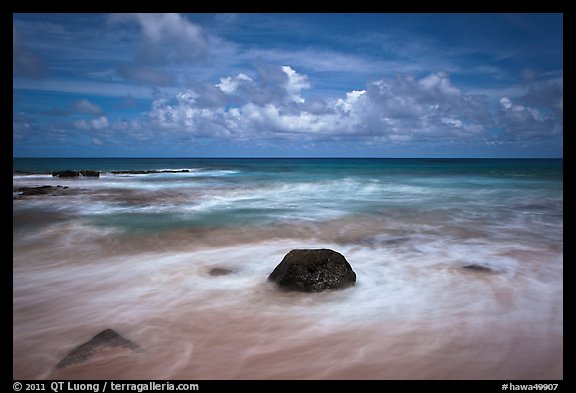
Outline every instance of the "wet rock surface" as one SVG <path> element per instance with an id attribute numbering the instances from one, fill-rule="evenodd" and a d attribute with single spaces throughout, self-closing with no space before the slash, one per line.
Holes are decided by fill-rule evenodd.
<path id="1" fill-rule="evenodd" d="M 67 194 L 70 190 L 69 187 L 57 185 L 58 186 L 42 185 L 44 186 L 28 187 L 21 187 L 13 190 L 19 194 L 14 196 L 14 200 L 23 197 L 43 195 L 53 195 L 51 196 Z"/>
<path id="2" fill-rule="evenodd" d="M 65 178 L 78 177 L 80 176 L 80 172 L 78 171 L 69 170 L 65 170 L 63 171 L 58 171 L 52 172 L 52 176 L 55 177 Z"/>
<path id="3" fill-rule="evenodd" d="M 462 267 L 470 271 L 488 273 L 494 273 L 497 271 L 496 270 L 490 267 L 484 265 L 478 264 L 469 264 Z"/>
<path id="4" fill-rule="evenodd" d="M 81 173 L 80 174 L 85 177 L 98 177 L 100 176 L 100 172 L 99 171 L 91 170 L 83 170 L 79 172 Z"/>
<path id="5" fill-rule="evenodd" d="M 83 363 L 96 354 L 101 351 L 109 349 L 129 349 L 135 351 L 140 350 L 139 346 L 131 341 L 124 338 L 115 331 L 111 329 L 105 329 L 90 340 L 80 345 L 74 349 L 56 365 L 56 368 L 62 368 L 76 364 Z"/>
<path id="6" fill-rule="evenodd" d="M 269 276 L 268 279 L 274 282 L 283 289 L 306 292 L 319 292 L 332 289 L 342 289 L 355 285 L 356 279 L 356 275 L 352 268 L 343 255 L 335 251 L 328 249 L 297 249 L 289 252 Z"/>
<path id="7" fill-rule="evenodd" d="M 112 171 L 109 173 L 116 174 L 146 174 L 167 173 L 187 173 L 191 171 L 187 169 L 182 169 L 180 170 L 128 170 L 116 171 Z"/>
<path id="8" fill-rule="evenodd" d="M 213 267 L 215 268 L 211 268 L 208 272 L 209 275 L 214 276 L 219 276 L 228 275 L 233 273 L 233 271 L 229 269 L 218 267 Z"/>

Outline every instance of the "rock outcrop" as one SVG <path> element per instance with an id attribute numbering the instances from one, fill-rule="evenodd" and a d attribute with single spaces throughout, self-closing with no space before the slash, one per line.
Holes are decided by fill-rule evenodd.
<path id="1" fill-rule="evenodd" d="M 79 176 L 88 177 L 98 177 L 100 176 L 100 172 L 95 170 L 82 170 L 78 171 L 72 170 L 66 170 L 62 171 L 56 171 L 52 172 L 52 176 L 55 177 L 61 177 L 59 178 L 68 177 L 81 177 Z"/>
<path id="2" fill-rule="evenodd" d="M 188 173 L 191 171 L 187 169 L 175 170 L 170 170 L 166 169 L 168 170 L 122 170 L 112 171 L 109 173 L 116 174 L 148 174 L 167 173 Z"/>
<path id="3" fill-rule="evenodd" d="M 65 186 L 64 187 L 59 185 L 55 186 L 45 185 L 44 186 L 28 187 L 23 187 L 13 190 L 19 194 L 13 198 L 17 199 L 21 197 L 33 196 L 42 195 L 51 195 L 53 196 L 58 195 L 62 195 L 69 192 L 69 187 Z"/>
<path id="4" fill-rule="evenodd" d="M 91 170 L 83 170 L 79 172 L 81 173 L 80 174 L 85 177 L 98 177 L 100 176 L 100 172 L 99 171 Z"/>
<path id="5" fill-rule="evenodd" d="M 343 255 L 335 251 L 328 249 L 297 249 L 289 252 L 269 276 L 268 279 L 276 283 L 282 288 L 289 290 L 308 292 L 320 292 L 326 290 L 346 288 L 355 285 L 356 279 L 356 275 L 352 268 Z"/>
<path id="6" fill-rule="evenodd" d="M 141 349 L 138 345 L 126 339 L 110 328 L 101 332 L 90 340 L 80 345 L 74 349 L 55 366 L 58 368 L 62 368 L 87 361 L 91 357 L 101 351 L 109 349 L 124 349 L 137 350 Z"/>
<path id="7" fill-rule="evenodd" d="M 52 172 L 52 176 L 54 177 L 58 177 L 62 178 L 67 177 L 78 177 L 80 176 L 80 172 L 78 171 L 69 170 L 65 170 L 63 171 L 58 171 Z"/>

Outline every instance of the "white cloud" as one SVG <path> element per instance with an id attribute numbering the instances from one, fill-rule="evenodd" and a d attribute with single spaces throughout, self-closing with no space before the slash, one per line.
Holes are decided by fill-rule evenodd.
<path id="1" fill-rule="evenodd" d="M 368 143 L 404 143 L 422 141 L 488 141 L 495 137 L 487 134 L 487 129 L 495 127 L 503 129 L 506 138 L 537 138 L 558 131 L 559 122 L 555 120 L 550 110 L 517 103 L 507 96 L 499 100 L 500 108 L 495 111 L 492 103 L 487 96 L 466 94 L 451 82 L 447 74 L 433 73 L 420 78 L 399 74 L 393 78 L 381 79 L 368 84 L 365 89 L 346 92 L 343 96 L 330 101 L 314 100 L 304 101 L 301 92 L 311 86 L 308 78 L 291 67 L 265 65 L 257 69 L 256 77 L 241 73 L 234 76 L 222 77 L 217 84 L 197 86 L 170 96 L 165 95 L 154 100 L 146 119 L 109 123 L 104 116 L 91 121 L 81 120 L 75 124 L 77 128 L 95 130 L 109 128 L 142 139 L 151 138 L 155 132 L 161 132 L 203 138 L 220 138 L 228 140 L 291 139 L 295 141 L 310 141 L 351 139 Z"/>
<path id="2" fill-rule="evenodd" d="M 85 99 L 81 99 L 73 104 L 72 109 L 74 112 L 82 114 L 97 115 L 101 115 L 103 112 L 101 108 L 97 105 L 92 103 L 89 101 Z"/>
<path id="3" fill-rule="evenodd" d="M 140 27 L 140 46 L 132 61 L 119 66 L 116 71 L 119 76 L 128 81 L 154 86 L 166 86 L 173 85 L 176 80 L 175 69 L 170 67 L 202 63 L 210 57 L 210 38 L 204 31 L 202 27 L 189 21 L 186 17 L 176 13 L 127 13 L 125 14 L 111 14 L 108 19 L 111 23 L 136 22 Z"/>
<path id="4" fill-rule="evenodd" d="M 350 112 L 354 104 L 358 101 L 359 97 L 366 93 L 366 90 L 353 90 L 353 91 L 346 93 L 346 99 L 338 98 L 334 106 L 339 109 L 345 112 Z"/>
<path id="5" fill-rule="evenodd" d="M 418 82 L 421 87 L 425 90 L 431 91 L 432 90 L 436 90 L 441 93 L 445 95 L 460 95 L 461 91 L 451 85 L 451 83 L 446 74 L 442 73 L 432 73 Z"/>
<path id="6" fill-rule="evenodd" d="M 311 87 L 306 75 L 300 75 L 294 70 L 289 66 L 282 66 L 282 71 L 288 76 L 288 80 L 285 85 L 286 91 L 290 100 L 297 103 L 304 103 L 305 99 L 300 96 L 300 91 L 303 89 L 307 89 Z"/>
<path id="7" fill-rule="evenodd" d="M 509 109 L 512 107 L 512 103 L 510 99 L 506 97 L 502 97 L 500 100 L 500 103 L 504 109 Z"/>
<path id="8" fill-rule="evenodd" d="M 104 116 L 94 119 L 88 120 L 84 119 L 75 121 L 72 123 L 75 128 L 82 130 L 101 130 L 107 128 L 109 125 L 109 120 Z"/>
<path id="9" fill-rule="evenodd" d="M 170 40 L 181 40 L 199 46 L 205 45 L 205 39 L 201 27 L 192 23 L 177 13 L 137 13 L 132 15 L 140 24 L 142 28 L 143 34 L 148 40 L 158 43 Z"/>
<path id="10" fill-rule="evenodd" d="M 91 121 L 93 128 L 97 130 L 105 128 L 109 126 L 109 123 L 107 118 L 102 116 L 101 118 L 91 120 Z"/>
<path id="11" fill-rule="evenodd" d="M 178 63 L 194 60 L 207 54 L 208 48 L 208 41 L 202 27 L 191 22 L 180 14 L 174 13 L 132 13 L 130 14 L 111 14 L 109 18 L 110 22 L 124 22 L 135 21 L 140 25 L 143 43 L 137 59 L 140 63 L 156 65 L 168 62 Z"/>
<path id="12" fill-rule="evenodd" d="M 316 111 L 310 111 L 304 106 L 293 107 L 294 103 L 300 105 L 305 103 L 300 92 L 311 85 L 308 79 L 290 67 L 284 65 L 281 69 L 286 78 L 281 78 L 276 69 L 265 68 L 269 74 L 263 75 L 261 71 L 259 80 L 255 80 L 244 74 L 222 78 L 217 86 L 230 99 L 241 97 L 232 108 L 226 109 L 224 105 L 213 108 L 205 108 L 197 104 L 200 96 L 196 91 L 190 90 L 177 94 L 173 100 L 161 99 L 155 101 L 149 115 L 154 125 L 161 129 L 177 132 L 185 132 L 204 137 L 271 138 L 277 136 L 287 137 L 290 133 L 293 137 L 313 139 L 317 138 L 358 136 L 366 138 L 376 138 L 393 142 L 420 139 L 431 139 L 468 136 L 482 134 L 485 128 L 474 119 L 474 112 L 486 109 L 481 106 L 482 101 L 461 94 L 459 89 L 452 86 L 446 76 L 433 74 L 419 80 L 410 76 L 399 76 L 395 79 L 375 81 L 365 90 L 355 90 L 346 93 L 346 97 L 316 107 Z M 462 119 L 460 114 L 468 112 L 472 115 Z M 257 97 L 268 97 L 263 104 Z"/>
<path id="13" fill-rule="evenodd" d="M 253 80 L 245 74 L 241 73 L 234 77 L 226 77 L 220 79 L 220 83 L 215 85 L 217 87 L 226 94 L 231 94 L 235 93 L 239 86 L 243 81 L 248 81 L 252 82 Z"/>
<path id="14" fill-rule="evenodd" d="M 440 119 L 441 122 L 450 126 L 458 128 L 462 128 L 463 124 L 461 120 L 460 120 L 454 116 L 449 116 L 451 117 L 444 117 Z"/>
<path id="15" fill-rule="evenodd" d="M 546 114 L 537 108 L 519 104 L 515 104 L 509 97 L 504 97 L 500 100 L 501 110 L 499 114 L 499 123 L 504 129 L 508 137 L 512 139 L 526 139 L 547 137 L 562 131 L 562 123 L 561 116 L 559 117 L 554 114 L 555 101 L 550 102 L 551 106 L 548 110 Z"/>

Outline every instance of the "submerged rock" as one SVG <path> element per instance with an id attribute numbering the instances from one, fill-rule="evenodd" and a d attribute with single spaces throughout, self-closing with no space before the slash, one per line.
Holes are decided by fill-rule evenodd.
<path id="1" fill-rule="evenodd" d="M 232 273 L 233 273 L 233 271 L 228 269 L 217 267 L 211 269 L 207 272 L 212 276 L 217 276 L 228 275 Z"/>
<path id="2" fill-rule="evenodd" d="M 28 187 L 22 187 L 18 189 L 17 188 L 17 192 L 22 193 L 19 195 L 25 196 L 42 195 L 47 194 L 54 191 L 56 187 L 48 185 L 44 185 L 46 186 Z"/>
<path id="3" fill-rule="evenodd" d="M 122 348 L 133 350 L 137 350 L 141 349 L 138 345 L 126 339 L 110 328 L 101 332 L 88 341 L 80 345 L 74 349 L 55 366 L 58 368 L 63 368 L 75 364 L 84 362 L 100 351 L 107 349 Z"/>
<path id="4" fill-rule="evenodd" d="M 481 272 L 493 273 L 496 272 L 495 270 L 487 266 L 478 264 L 471 264 L 469 265 L 463 266 L 464 269 L 467 269 L 472 271 Z"/>
<path id="5" fill-rule="evenodd" d="M 53 195 L 51 196 L 62 195 L 68 192 L 68 186 L 63 187 L 59 185 L 58 186 L 44 185 L 45 186 L 27 187 L 22 187 L 15 190 L 19 195 L 13 198 L 16 199 L 22 197 L 42 195 Z"/>
<path id="6" fill-rule="evenodd" d="M 331 289 L 340 289 L 349 287 L 354 285 L 356 281 L 356 275 L 352 268 L 343 255 L 335 251 L 328 249 L 297 249 L 289 252 L 268 277 L 269 280 L 277 283 L 280 287 L 285 289 L 306 292 L 318 292 Z"/>
<path id="7" fill-rule="evenodd" d="M 64 171 L 58 171 L 52 172 L 52 176 L 55 177 L 78 177 L 80 176 L 80 172 L 71 170 L 66 170 Z"/>

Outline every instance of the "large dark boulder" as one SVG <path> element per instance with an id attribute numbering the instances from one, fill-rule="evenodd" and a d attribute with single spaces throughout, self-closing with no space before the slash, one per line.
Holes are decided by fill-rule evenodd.
<path id="1" fill-rule="evenodd" d="M 83 170 L 79 172 L 81 173 L 80 174 L 85 177 L 98 177 L 100 176 L 100 172 L 99 171 L 91 170 Z"/>
<path id="2" fill-rule="evenodd" d="M 326 290 L 347 288 L 354 285 L 356 281 L 356 275 L 352 268 L 343 255 L 335 251 L 328 249 L 297 249 L 289 252 L 272 272 L 269 276 L 268 279 L 278 284 L 283 289 L 307 292 L 318 292 Z"/>
<path id="3" fill-rule="evenodd" d="M 110 328 L 101 332 L 90 340 L 80 345 L 74 349 L 55 366 L 58 368 L 63 368 L 75 364 L 84 362 L 97 353 L 104 350 L 111 349 L 123 349 L 137 350 L 141 349 L 138 345 L 126 339 Z"/>
<path id="4" fill-rule="evenodd" d="M 58 171 L 52 172 L 52 176 L 55 177 L 78 177 L 80 176 L 80 172 L 71 170 L 66 170 L 64 171 Z"/>

